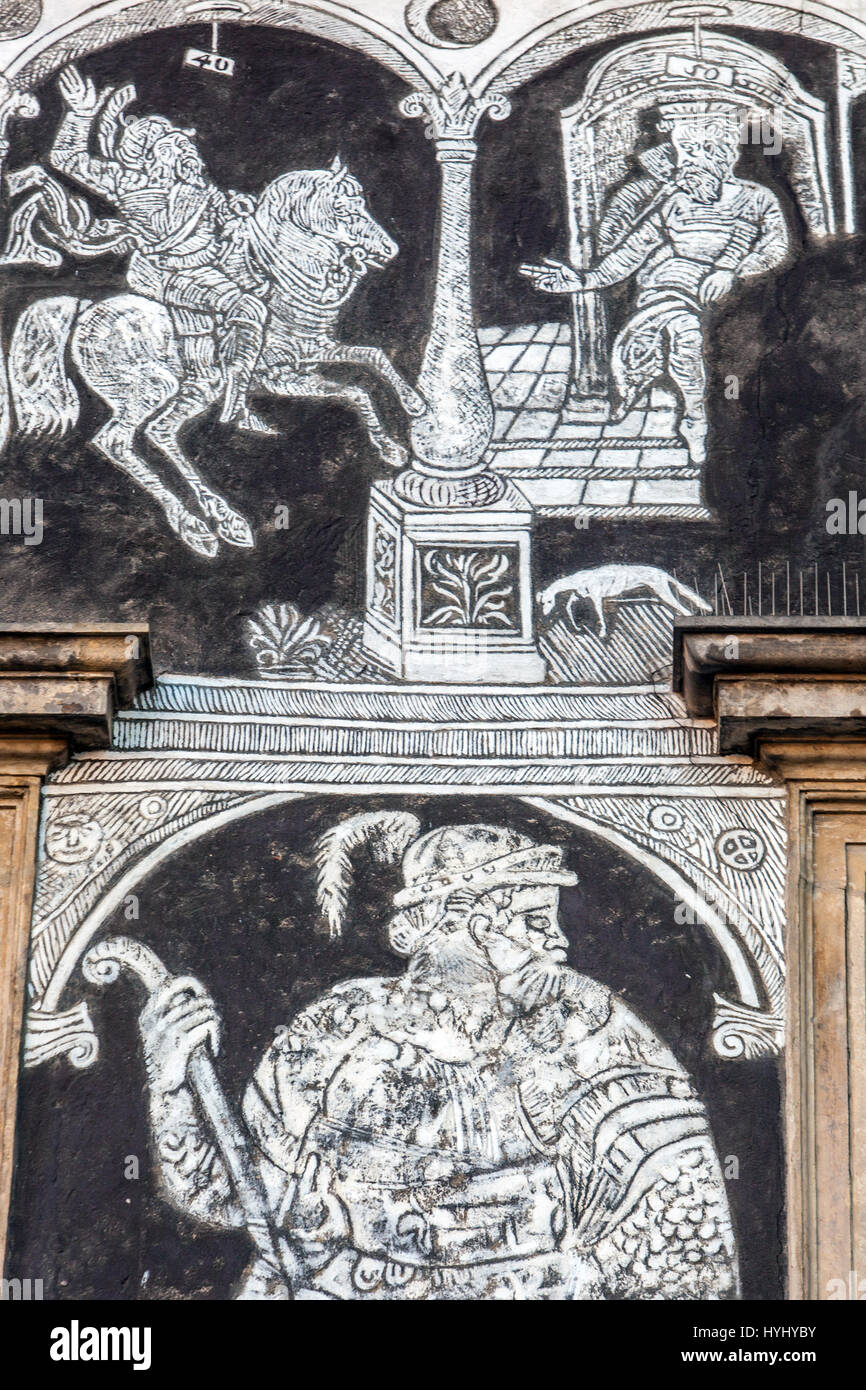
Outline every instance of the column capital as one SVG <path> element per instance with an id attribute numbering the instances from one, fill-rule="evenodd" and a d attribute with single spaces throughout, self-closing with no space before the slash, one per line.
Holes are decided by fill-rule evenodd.
<path id="1" fill-rule="evenodd" d="M 424 118 L 428 138 L 436 140 L 438 157 L 444 162 L 451 160 L 463 161 L 474 158 L 476 147 L 474 138 L 479 122 L 486 111 L 493 120 L 504 120 L 510 114 L 511 104 L 507 97 L 498 93 L 473 94 L 461 74 L 454 72 L 436 90 L 414 91 L 400 102 L 400 110 L 406 116 Z"/>
<path id="2" fill-rule="evenodd" d="M 84 625 L 10 624 L 0 626 L 0 737 L 11 759 L 25 757 L 28 745 L 36 756 L 36 744 L 46 740 L 70 752 L 109 746 L 115 710 L 129 707 L 138 692 L 152 683 L 149 630 L 145 623 Z M 57 748 L 48 751 L 50 765 L 57 765 Z"/>

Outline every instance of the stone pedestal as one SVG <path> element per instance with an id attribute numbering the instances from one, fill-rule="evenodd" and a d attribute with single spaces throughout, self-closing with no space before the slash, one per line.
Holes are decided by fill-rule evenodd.
<path id="1" fill-rule="evenodd" d="M 426 683 L 534 684 L 543 681 L 546 667 L 534 644 L 530 556 L 531 508 L 521 493 L 510 483 L 490 505 L 460 511 L 416 505 L 398 496 L 391 482 L 378 482 L 372 488 L 368 524 L 366 589 L 365 647 L 375 660 L 402 679 Z"/>
<path id="2" fill-rule="evenodd" d="M 372 489 L 368 526 L 367 591 L 364 643 L 371 658 L 401 679 L 422 683 L 533 684 L 544 680 L 545 663 L 534 648 L 530 557 L 531 505 L 516 486 L 487 469 L 487 455 L 493 433 L 494 410 L 475 325 L 471 279 L 472 229 L 472 179 L 477 150 L 475 133 L 484 112 L 501 121 L 510 110 L 506 97 L 491 92 L 477 98 L 456 72 L 435 91 L 413 92 L 400 103 L 404 115 L 424 118 L 441 171 L 436 284 L 431 326 L 416 387 L 428 409 L 411 423 L 412 464 L 391 483 L 376 483 Z"/>

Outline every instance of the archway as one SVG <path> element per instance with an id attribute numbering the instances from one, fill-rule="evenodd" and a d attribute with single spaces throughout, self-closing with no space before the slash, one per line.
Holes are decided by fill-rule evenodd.
<path id="1" fill-rule="evenodd" d="M 12 61 L 6 75 L 18 89 L 28 90 L 40 84 L 52 72 L 84 55 L 154 30 L 209 23 L 211 15 L 226 22 L 282 28 L 332 40 L 370 56 L 405 79 L 411 86 L 434 87 L 441 75 L 412 43 L 361 12 L 325 2 L 315 6 L 299 3 L 288 12 L 270 0 L 234 0 L 230 3 L 211 5 L 178 0 L 113 0 L 42 35 Z"/>
<path id="2" fill-rule="evenodd" d="M 120 905 L 107 929 L 140 938 L 174 971 L 198 977 L 215 998 L 224 1023 L 217 1068 L 229 1095 L 238 1098 L 275 1031 L 339 981 L 400 974 L 404 964 L 388 948 L 384 930 L 400 873 L 356 858 L 350 913 L 342 938 L 334 943 L 316 919 L 313 845 L 321 832 L 357 810 L 386 806 L 411 807 L 425 827 L 476 821 L 511 826 L 543 842 L 560 845 L 582 881 L 564 892 L 561 919 L 571 944 L 569 958 L 576 970 L 610 987 L 664 1039 L 692 1075 L 707 1105 L 720 1158 L 739 1155 L 743 1166 L 730 1194 L 743 1260 L 745 1288 L 766 1298 L 779 1277 L 778 1235 L 773 1231 L 779 1179 L 773 1127 L 755 1125 L 754 1112 L 741 1103 L 744 1073 L 706 1045 L 713 988 L 726 988 L 731 973 L 722 953 L 698 926 L 674 918 L 676 891 L 650 875 L 645 865 L 592 831 L 563 822 L 554 807 L 503 797 L 451 794 L 407 798 L 398 792 L 384 797 L 319 795 L 226 821 L 165 857 L 138 886 L 140 919 L 129 922 Z M 177 1287 L 177 1296 L 225 1296 L 245 1250 L 242 1238 L 200 1233 L 191 1265 L 174 1266 L 176 1249 L 189 1259 L 184 1233 L 149 1181 L 136 1015 L 142 999 L 134 984 L 88 993 L 104 1045 L 98 1065 L 76 1074 L 59 1065 L 41 1068 L 24 1079 L 22 1134 L 36 1158 L 22 1181 L 19 1224 L 12 1230 L 18 1260 L 33 1254 L 41 1240 L 51 1249 L 59 1223 L 67 1243 L 45 1267 L 58 1268 L 79 1297 L 99 1296 L 112 1274 L 97 1257 L 89 1263 L 70 1252 L 94 1246 L 120 1252 L 134 1288 L 146 1267 L 152 1278 L 139 1297 L 163 1296 L 166 1287 Z M 39 1190 L 42 1154 L 65 1154 L 68 1179 L 62 1221 L 35 1208 L 28 1194 Z M 769 1112 L 778 1106 L 777 1058 L 766 1056 L 747 1064 L 748 1091 Z M 117 1174 L 117 1156 L 140 1154 L 140 1182 L 130 1186 Z M 90 1164 L 94 1194 L 84 1202 L 78 1173 Z M 184 1282 L 188 1272 L 208 1265 L 200 1286 Z M 214 932 L 214 896 L 224 930 Z M 129 1227 L 115 1220 L 118 1207 L 125 1207 Z M 97 1136 L 93 1115 L 104 1116 Z"/>

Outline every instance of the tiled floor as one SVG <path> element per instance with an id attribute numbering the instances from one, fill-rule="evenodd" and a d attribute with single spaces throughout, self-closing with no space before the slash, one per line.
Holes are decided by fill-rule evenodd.
<path id="1" fill-rule="evenodd" d="M 692 465 L 676 430 L 677 404 L 673 393 L 654 387 L 647 404 L 617 422 L 575 423 L 564 409 L 572 361 L 570 324 L 547 323 L 481 329 L 479 335 L 496 411 L 493 451 L 495 468 L 512 476 L 540 512 L 558 514 L 708 516 L 700 501 L 700 469 Z"/>

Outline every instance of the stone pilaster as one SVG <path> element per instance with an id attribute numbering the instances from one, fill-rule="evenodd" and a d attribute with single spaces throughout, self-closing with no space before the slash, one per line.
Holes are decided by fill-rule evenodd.
<path id="1" fill-rule="evenodd" d="M 367 598 L 364 641 L 367 651 L 395 676 L 420 683 L 485 684 L 535 684 L 544 680 L 545 666 L 534 645 L 530 554 L 532 511 L 522 494 L 509 483 L 491 503 L 464 511 L 415 504 L 400 496 L 392 482 L 373 485 L 368 525 Z"/>
<path id="2" fill-rule="evenodd" d="M 866 619 L 692 619 L 676 624 L 674 684 L 684 696 L 690 716 L 714 718 L 721 752 L 752 755 L 786 786 L 788 845 L 786 959 L 786 1119 L 789 1297 L 810 1300 L 861 1298 L 866 1267 L 866 823 Z"/>
<path id="3" fill-rule="evenodd" d="M 14 1158 L 14 1137 L 25 974 L 36 863 L 40 794 L 44 775 L 65 762 L 72 751 L 109 746 L 114 711 L 130 704 L 138 690 L 152 683 L 147 626 L 134 624 L 124 627 L 101 625 L 86 629 L 49 625 L 7 625 L 0 628 L 0 1267 L 2 1271 Z"/>

